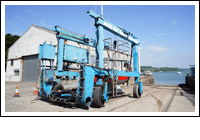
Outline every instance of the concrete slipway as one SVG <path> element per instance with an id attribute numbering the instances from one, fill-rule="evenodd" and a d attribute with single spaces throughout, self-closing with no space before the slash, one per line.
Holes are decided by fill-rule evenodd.
<path id="1" fill-rule="evenodd" d="M 195 96 L 194 91 L 191 91 L 188 87 L 170 86 L 144 86 L 144 92 L 141 98 L 137 99 L 132 97 L 132 92 L 133 88 L 132 86 L 128 87 L 121 87 L 123 92 L 123 96 L 116 98 L 111 99 L 105 103 L 105 107 L 100 108 L 96 108 L 90 107 L 88 109 L 77 107 L 70 107 L 70 106 L 57 103 L 51 103 L 47 101 L 43 100 L 37 98 L 37 95 L 33 94 L 35 83 L 24 83 L 22 82 L 16 83 L 5 83 L 5 112 L 195 112 Z M 20 97 L 13 97 L 13 96 L 18 85 L 19 93 Z"/>

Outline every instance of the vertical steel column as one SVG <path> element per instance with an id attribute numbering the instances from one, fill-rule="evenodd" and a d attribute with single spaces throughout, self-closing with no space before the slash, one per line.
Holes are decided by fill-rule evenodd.
<path id="1" fill-rule="evenodd" d="M 133 62 L 134 68 L 134 72 L 139 72 L 138 61 L 138 48 L 135 44 L 133 47 Z"/>
<path id="2" fill-rule="evenodd" d="M 104 48 L 103 41 L 103 27 L 100 25 L 98 25 L 97 28 L 97 34 L 98 44 L 96 50 L 96 54 L 97 66 L 101 68 L 104 68 L 103 53 L 103 46 Z"/>
<path id="3" fill-rule="evenodd" d="M 138 57 L 138 47 L 139 46 L 135 45 L 133 47 L 133 60 L 134 72 L 139 72 L 139 68 Z M 139 77 L 135 77 L 135 83 L 138 83 L 139 81 Z"/>
<path id="4" fill-rule="evenodd" d="M 54 60 L 52 60 L 52 65 L 53 77 L 54 79 Z M 52 84 L 53 84 L 53 83 L 52 82 Z"/>
<path id="5" fill-rule="evenodd" d="M 63 68 L 63 53 L 64 39 L 63 38 L 59 38 L 59 42 L 58 51 L 58 71 L 63 71 L 62 66 Z"/>
<path id="6" fill-rule="evenodd" d="M 138 47 L 138 61 L 139 65 L 138 63 L 139 71 L 141 74 L 140 62 L 140 47 Z"/>

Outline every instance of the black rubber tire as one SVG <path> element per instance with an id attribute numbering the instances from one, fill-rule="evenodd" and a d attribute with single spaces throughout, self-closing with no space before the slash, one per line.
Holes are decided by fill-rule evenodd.
<path id="1" fill-rule="evenodd" d="M 100 108 L 104 106 L 104 103 L 102 99 L 102 87 L 101 86 L 97 87 L 99 86 L 95 87 L 93 95 L 93 98 L 91 106 L 98 108 Z"/>
<path id="2" fill-rule="evenodd" d="M 56 84 L 53 89 L 52 91 L 55 91 L 64 90 L 64 87 L 60 84 Z"/>
<path id="3" fill-rule="evenodd" d="M 135 84 L 133 88 L 133 97 L 136 98 L 140 98 L 141 96 L 140 91 L 139 84 Z"/>

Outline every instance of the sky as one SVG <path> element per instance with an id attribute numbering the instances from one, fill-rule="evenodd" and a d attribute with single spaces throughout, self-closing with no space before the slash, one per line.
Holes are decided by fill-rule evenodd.
<path id="1" fill-rule="evenodd" d="M 124 5 L 109 5 L 103 4 L 103 17 L 115 25 L 119 25 L 137 37 L 140 42 L 140 60 L 141 66 L 168 67 L 189 68 L 189 65 L 195 64 L 195 5 Z M 101 15 L 101 5 L 93 5 L 5 5 L 5 34 L 9 33 L 20 36 L 33 24 L 50 29 L 52 29 L 56 24 L 63 28 L 82 35 L 87 35 L 96 40 L 95 32 L 94 21 L 87 13 L 87 11 L 92 10 Z M 119 38 L 105 31 L 104 37 L 106 38 L 111 37 L 118 40 Z"/>

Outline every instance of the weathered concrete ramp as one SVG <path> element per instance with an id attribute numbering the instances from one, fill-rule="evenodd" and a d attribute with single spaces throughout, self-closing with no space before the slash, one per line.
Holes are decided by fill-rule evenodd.
<path id="1" fill-rule="evenodd" d="M 41 100 L 36 100 L 37 95 L 33 95 L 34 83 L 5 83 L 5 111 L 8 112 L 195 112 L 195 93 L 187 88 L 183 88 L 176 86 L 144 86 L 144 92 L 141 98 L 137 99 L 132 97 L 133 87 L 122 87 L 123 96 L 117 98 L 113 98 L 109 100 L 109 101 L 105 103 L 105 107 L 100 108 L 96 108 L 90 107 L 88 109 L 84 108 L 76 107 L 72 107 L 67 105 L 56 103 L 51 103 L 47 101 Z M 19 91 L 20 98 L 13 97 L 15 90 L 18 85 Z"/>
<path id="2" fill-rule="evenodd" d="M 134 99 L 136 100 L 126 105 L 120 107 L 116 109 L 111 110 L 113 111 L 126 112 L 158 112 L 162 111 L 169 102 L 172 96 L 172 94 L 169 94 L 173 92 L 173 90 L 169 89 L 164 89 L 166 90 L 161 89 L 151 88 L 145 88 L 145 91 L 143 95 L 140 99 Z"/>
<path id="3" fill-rule="evenodd" d="M 195 110 L 195 108 L 194 103 L 187 99 L 186 95 L 181 94 L 184 92 L 181 88 L 177 87 L 154 87 L 156 86 L 151 87 L 145 86 L 144 89 L 144 93 L 140 99 L 135 99 L 129 102 L 127 100 L 127 103 L 123 105 L 118 106 L 108 111 L 119 112 L 194 112 Z M 190 97 L 188 94 L 187 96 L 194 99 L 194 94 L 190 94 Z"/>

